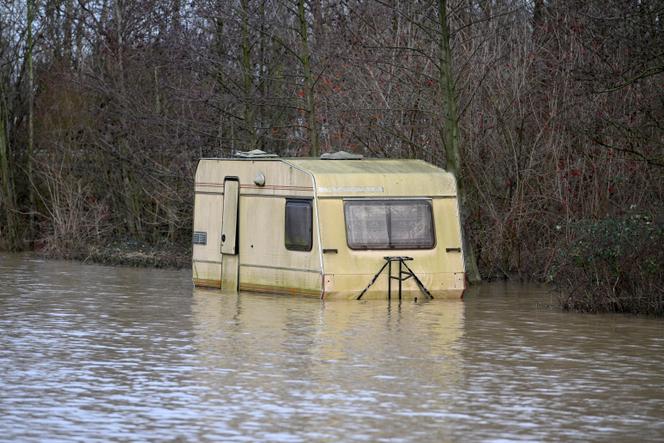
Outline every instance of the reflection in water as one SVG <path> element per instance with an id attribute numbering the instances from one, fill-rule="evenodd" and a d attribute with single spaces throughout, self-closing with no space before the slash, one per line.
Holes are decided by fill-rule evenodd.
<path id="1" fill-rule="evenodd" d="M 189 272 L 113 268 L 0 255 L 0 440 L 129 440 L 379 441 L 383 439 L 406 441 L 561 440 L 629 441 L 634 439 L 660 441 L 664 438 L 664 333 L 661 320 L 567 314 L 545 307 L 552 302 L 545 290 L 536 286 L 493 284 L 472 290 L 463 302 L 435 300 L 429 302 L 335 301 L 251 294 L 227 294 L 191 289 Z"/>
<path id="2" fill-rule="evenodd" d="M 200 359 L 199 382 L 224 400 L 224 409 L 234 411 L 229 416 L 213 418 L 219 428 L 243 429 L 264 439 L 278 438 L 278 434 L 305 435 L 309 438 L 347 438 L 346 433 L 351 429 L 356 439 L 388 437 L 398 429 L 413 435 L 426 434 L 427 430 L 419 429 L 421 420 L 429 414 L 427 402 L 435 402 L 441 387 L 461 383 L 460 351 L 455 344 L 462 334 L 464 304 L 459 301 L 402 304 L 373 301 L 360 302 L 348 301 L 322 302 L 314 299 L 248 294 L 219 294 L 213 291 L 194 290 L 192 307 L 196 345 Z M 383 429 L 386 418 L 393 418 L 392 430 Z"/>

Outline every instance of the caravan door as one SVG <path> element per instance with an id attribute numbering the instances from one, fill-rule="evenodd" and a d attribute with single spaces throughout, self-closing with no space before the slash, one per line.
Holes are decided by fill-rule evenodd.
<path id="1" fill-rule="evenodd" d="M 236 178 L 226 177 L 224 181 L 224 191 L 222 221 L 221 248 L 221 288 L 225 291 L 237 291 L 238 287 L 239 264 L 238 229 L 239 205 L 239 182 Z"/>

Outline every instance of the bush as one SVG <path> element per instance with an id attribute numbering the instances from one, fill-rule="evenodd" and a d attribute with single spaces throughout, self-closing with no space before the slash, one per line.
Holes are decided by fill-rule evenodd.
<path id="1" fill-rule="evenodd" d="M 560 291 L 560 303 L 563 309 L 587 312 L 613 312 L 664 315 L 664 222 L 655 220 L 649 216 L 640 213 L 619 218 L 613 218 L 596 221 L 583 221 L 575 223 L 571 228 L 572 240 L 562 247 L 552 271 L 551 279 Z"/>

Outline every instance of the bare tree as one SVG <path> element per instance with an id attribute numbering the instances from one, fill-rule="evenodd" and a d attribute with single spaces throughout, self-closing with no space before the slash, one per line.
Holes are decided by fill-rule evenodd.
<path id="1" fill-rule="evenodd" d="M 190 240 L 193 174 L 198 157 L 231 155 L 232 151 L 259 148 L 285 155 L 317 155 L 322 151 L 344 149 L 375 157 L 421 158 L 449 169 L 458 179 L 470 277 L 478 278 L 474 262 L 486 277 L 541 277 L 547 274 L 561 244 L 569 240 L 576 220 L 618 217 L 633 207 L 659 215 L 664 194 L 664 103 L 661 86 L 664 75 L 663 9 L 658 2 L 589 1 L 585 2 L 442 0 L 428 2 L 393 0 L 154 0 L 145 3 L 120 0 L 27 0 L 0 3 L 0 228 L 2 248 L 20 249 L 30 239 L 37 246 L 64 250 L 87 247 L 75 241 L 77 229 L 86 242 L 102 245 L 113 240 L 173 244 L 186 249 Z"/>

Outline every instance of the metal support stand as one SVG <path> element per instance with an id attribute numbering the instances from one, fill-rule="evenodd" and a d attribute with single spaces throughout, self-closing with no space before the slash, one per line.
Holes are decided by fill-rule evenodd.
<path id="1" fill-rule="evenodd" d="M 402 298 L 402 282 L 411 278 L 413 278 L 418 287 L 423 294 L 429 298 L 433 299 L 432 295 L 406 263 L 406 261 L 412 261 L 413 257 L 401 256 L 386 256 L 384 258 L 386 262 L 374 276 L 368 285 L 358 296 L 355 300 L 360 300 L 363 296 L 374 283 L 385 269 L 387 266 L 388 270 L 388 299 L 391 299 L 392 280 L 398 280 L 398 296 L 400 301 Z M 396 276 L 392 276 L 392 262 L 398 262 L 399 266 L 399 270 Z"/>

